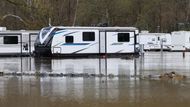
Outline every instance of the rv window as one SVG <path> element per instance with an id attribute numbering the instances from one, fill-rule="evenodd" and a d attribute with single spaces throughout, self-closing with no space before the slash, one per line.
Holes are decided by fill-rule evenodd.
<path id="1" fill-rule="evenodd" d="M 158 37 L 158 41 L 160 41 L 160 37 Z"/>
<path id="2" fill-rule="evenodd" d="M 4 41 L 3 39 L 4 43 L 5 44 L 18 44 L 18 36 L 4 36 Z"/>
<path id="3" fill-rule="evenodd" d="M 83 32 L 83 41 L 95 41 L 95 32 Z"/>
<path id="4" fill-rule="evenodd" d="M 68 43 L 73 43 L 74 39 L 73 41 L 73 36 L 66 36 L 66 38 L 65 42 Z"/>
<path id="5" fill-rule="evenodd" d="M 118 42 L 130 42 L 130 34 L 128 33 L 118 33 Z"/>

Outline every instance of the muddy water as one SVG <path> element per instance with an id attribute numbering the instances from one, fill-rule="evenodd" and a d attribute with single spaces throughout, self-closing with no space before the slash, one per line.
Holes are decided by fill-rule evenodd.
<path id="1" fill-rule="evenodd" d="M 73 107 L 122 107 L 158 107 L 162 106 L 171 107 L 185 107 L 190 105 L 189 98 L 190 100 L 190 78 L 189 80 L 190 72 L 190 54 L 186 52 L 186 57 L 184 58 L 182 57 L 182 53 L 163 53 L 163 56 L 159 53 L 146 53 L 144 57 L 142 57 L 135 59 L 65 59 L 44 59 L 22 58 L 0 58 L 0 72 L 40 72 L 73 73 L 84 73 L 97 74 L 102 73 L 107 75 L 109 74 L 119 75 L 121 76 L 112 78 L 106 77 L 99 78 L 95 77 L 80 77 L 76 78 L 68 77 L 49 77 L 21 76 L 0 76 L 0 107 L 68 107 L 66 106 Z M 184 80 L 168 80 L 142 79 L 138 78 L 140 74 L 140 76 L 155 75 L 170 71 L 174 71 L 181 74 L 186 75 L 188 78 Z"/>

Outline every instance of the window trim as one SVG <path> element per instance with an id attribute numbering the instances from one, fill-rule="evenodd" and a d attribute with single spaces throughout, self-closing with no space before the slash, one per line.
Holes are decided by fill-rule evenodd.
<path id="1" fill-rule="evenodd" d="M 117 34 L 117 40 L 118 42 L 130 42 L 130 33 L 125 33 L 123 32 L 123 33 L 119 33 Z M 125 41 L 124 40 L 119 40 L 119 34 L 122 34 L 122 38 L 126 36 L 125 34 L 128 34 L 127 36 L 128 36 L 127 40 Z M 123 35 L 124 34 L 124 35 Z M 125 35 L 125 36 L 124 35 Z"/>
<path id="2" fill-rule="evenodd" d="M 19 40 L 18 36 L 3 36 L 3 44 L 8 45 L 12 45 L 19 44 Z M 12 40 L 10 38 L 12 38 L 14 39 Z M 12 41 L 14 42 L 11 43 L 11 42 Z M 14 41 L 13 40 L 15 40 L 17 41 Z M 10 39 L 9 41 L 8 39 L 9 39 Z"/>
<path id="3" fill-rule="evenodd" d="M 72 36 L 65 36 L 65 43 L 74 43 L 74 37 Z M 72 38 L 72 42 L 68 41 L 70 42 L 67 42 L 67 38 Z"/>
<path id="4" fill-rule="evenodd" d="M 95 41 L 95 32 L 82 32 L 82 41 L 86 41 L 91 42 Z M 90 37 L 86 38 L 89 40 L 85 40 L 85 37 L 83 36 L 87 36 L 87 35 L 83 35 L 86 33 L 94 33 L 92 34 L 94 35 L 91 34 L 90 36 L 94 36 L 92 38 L 92 40 Z M 88 35 L 89 36 L 90 35 L 89 34 Z"/>

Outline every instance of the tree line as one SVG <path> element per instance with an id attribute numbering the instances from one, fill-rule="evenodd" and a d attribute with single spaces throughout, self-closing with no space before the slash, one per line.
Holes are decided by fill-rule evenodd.
<path id="1" fill-rule="evenodd" d="M 0 0 L 0 26 L 5 26 L 9 29 L 39 29 L 43 27 L 51 25 L 56 26 L 62 25 L 63 26 L 96 26 L 100 23 L 106 23 L 110 26 L 132 26 L 137 27 L 141 30 L 148 30 L 152 32 L 170 32 L 176 30 L 190 30 L 190 0 Z"/>

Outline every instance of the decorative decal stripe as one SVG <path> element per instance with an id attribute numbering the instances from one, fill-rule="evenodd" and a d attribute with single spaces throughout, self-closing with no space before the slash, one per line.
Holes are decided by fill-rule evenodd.
<path id="1" fill-rule="evenodd" d="M 48 37 L 54 29 L 56 27 L 52 27 L 44 37 L 41 37 L 44 35 L 42 35 L 44 30 L 46 29 L 44 27 L 40 32 L 40 36 L 39 34 L 40 38 L 39 36 L 40 40 L 40 43 L 43 44 Z"/>
<path id="2" fill-rule="evenodd" d="M 58 31 L 53 34 L 55 35 L 66 32 L 64 29 L 64 31 L 62 30 L 63 31 Z"/>
<path id="3" fill-rule="evenodd" d="M 115 53 L 120 53 L 125 50 L 121 50 Z"/>
<path id="4" fill-rule="evenodd" d="M 113 43 L 110 45 L 123 45 L 125 43 Z"/>
<path id="5" fill-rule="evenodd" d="M 113 46 L 120 45 L 125 45 L 123 44 L 125 43 L 113 43 L 111 44 L 112 46 L 115 45 Z M 126 45 L 135 45 L 133 44 L 125 44 Z"/>
<path id="6" fill-rule="evenodd" d="M 82 49 L 74 52 L 71 54 L 76 54 L 77 53 L 85 50 L 89 48 L 84 48 Z"/>
<path id="7" fill-rule="evenodd" d="M 76 54 L 77 53 L 85 50 L 90 48 L 92 46 L 98 43 L 95 43 L 86 48 L 84 48 L 80 50 L 78 50 L 72 53 L 72 54 Z"/>
<path id="8" fill-rule="evenodd" d="M 68 31 L 60 31 L 58 32 L 57 32 L 53 35 L 57 35 L 63 33 L 62 36 L 68 36 L 72 34 L 77 33 L 78 31 L 68 33 L 64 34 L 64 33 Z M 74 35 L 72 35 L 72 36 L 73 36 Z"/>
<path id="9" fill-rule="evenodd" d="M 89 45 L 91 43 L 65 43 L 61 45 L 68 46 L 78 46 Z"/>
<path id="10" fill-rule="evenodd" d="M 73 32 L 72 32 L 62 35 L 64 36 L 68 36 L 72 34 L 79 32 L 77 31 Z"/>
<path id="11" fill-rule="evenodd" d="M 56 44 L 52 47 L 55 47 L 62 44 L 64 42 L 61 42 Z"/>

